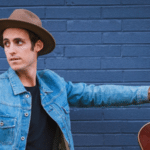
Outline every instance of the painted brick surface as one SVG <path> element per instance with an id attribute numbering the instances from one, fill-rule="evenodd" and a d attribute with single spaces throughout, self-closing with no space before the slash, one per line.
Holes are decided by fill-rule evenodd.
<path id="1" fill-rule="evenodd" d="M 39 58 L 42 57 L 43 58 L 56 57 L 63 57 L 64 56 L 64 52 L 65 46 L 61 45 L 56 45 L 55 50 L 54 50 L 50 53 L 49 54 L 40 56 Z"/>
<path id="2" fill-rule="evenodd" d="M 38 61 L 37 65 L 38 69 L 45 69 L 45 62 L 43 61 L 46 61 L 42 58 L 39 58 Z"/>
<path id="3" fill-rule="evenodd" d="M 0 58 L 6 58 L 5 55 L 4 49 L 1 47 L 0 48 Z"/>
<path id="4" fill-rule="evenodd" d="M 82 45 L 86 44 L 88 45 L 89 44 L 101 44 L 101 33 L 95 32 L 78 32 L 80 33 L 74 32 L 52 32 L 52 34 L 54 37 L 58 45 L 59 44 L 64 44 L 68 45 L 71 44 L 69 45 L 80 44 L 84 44 Z"/>
<path id="5" fill-rule="evenodd" d="M 124 74 L 124 79 L 122 79 L 126 82 L 131 82 L 129 81 L 133 82 L 144 81 L 149 82 L 150 78 L 149 73 L 150 75 L 150 71 L 125 71 Z M 143 77 L 144 75 L 144 79 Z"/>
<path id="6" fill-rule="evenodd" d="M 76 146 L 99 146 L 103 145 L 103 136 L 100 134 L 89 134 L 91 135 L 83 134 L 74 134 L 73 139 L 74 137 L 75 145 Z"/>
<path id="7" fill-rule="evenodd" d="M 109 120 L 137 120 L 135 119 L 140 120 L 149 120 L 150 118 L 149 114 L 150 110 L 149 108 L 132 108 L 128 109 L 126 108 L 122 109 L 120 108 L 116 109 L 112 108 L 108 109 L 108 108 L 104 110 L 104 119 Z M 148 104 L 147 106 L 149 106 Z M 118 115 L 119 113 L 119 117 Z"/>
<path id="8" fill-rule="evenodd" d="M 72 18 L 79 18 L 82 19 L 80 18 L 84 19 L 82 18 L 89 19 L 96 18 L 100 18 L 100 7 L 70 7 L 72 8 L 68 7 L 49 7 L 51 8 L 46 8 L 46 18 L 62 18 L 60 19 L 65 18 L 69 19 Z"/>
<path id="9" fill-rule="evenodd" d="M 145 32 L 150 30 L 150 24 L 149 26 L 150 22 L 150 19 L 129 19 L 131 20 L 126 19 L 128 20 L 123 20 L 122 25 L 122 26 L 123 31 L 145 31 Z"/>
<path id="10" fill-rule="evenodd" d="M 89 71 L 84 71 L 80 70 L 82 71 L 56 71 L 59 75 L 64 77 L 66 81 L 78 82 L 83 81 L 81 82 L 92 83 L 99 83 L 99 82 L 103 83 L 108 82 L 106 83 L 115 82 L 122 82 L 123 80 L 123 72 L 121 71 L 93 71 L 95 70 Z M 94 75 L 94 79 L 93 77 Z"/>
<path id="11" fill-rule="evenodd" d="M 134 140 L 137 138 L 137 135 L 131 134 L 125 135 L 127 134 L 105 134 L 104 137 L 105 141 L 104 139 L 104 145 L 110 145 L 119 146 L 126 145 L 127 147 L 127 145 L 131 146 L 135 146 L 139 144 Z"/>
<path id="12" fill-rule="evenodd" d="M 120 4 L 120 0 L 112 0 L 114 1 L 108 0 L 91 0 L 93 1 L 87 0 L 89 1 L 85 0 L 80 1 L 82 0 L 66 0 L 66 4 L 69 5 L 77 5 L 81 6 L 84 5 L 82 6 L 91 5 L 89 6 L 94 5 L 114 5 L 112 4 L 116 5 L 114 4 Z"/>
<path id="13" fill-rule="evenodd" d="M 122 0 L 122 4 L 129 4 L 133 5 L 134 4 L 139 5 L 143 5 L 150 4 L 150 1 L 148 0 L 142 1 L 144 0 Z"/>
<path id="14" fill-rule="evenodd" d="M 70 31 L 83 31 L 81 32 L 85 31 L 89 32 L 90 31 L 97 31 L 95 32 L 100 31 L 121 31 L 121 21 L 119 20 L 93 20 L 91 21 L 87 20 L 83 20 L 77 21 L 79 20 L 75 21 L 77 20 L 73 21 L 68 21 L 67 24 L 67 30 Z"/>
<path id="15" fill-rule="evenodd" d="M 77 147 L 76 150 L 111 150 L 109 149 L 114 150 L 122 150 L 122 148 L 120 147 L 116 147 L 118 148 L 114 147 L 116 148 L 112 147 L 104 147 L 106 148 L 102 147 Z M 135 150 L 137 150 L 136 148 Z M 132 150 L 133 150 L 133 149 L 132 148 Z"/>
<path id="16" fill-rule="evenodd" d="M 7 7 L 9 8 L 3 7 L 5 8 L 1 7 L 0 8 L 0 18 L 8 18 L 12 12 L 13 11 L 19 7 L 13 7 L 15 8 L 11 7 Z M 32 7 L 22 7 L 25 8 L 37 14 L 40 18 L 44 18 L 45 16 L 45 9 L 41 7 L 36 7 L 38 8 Z"/>
<path id="17" fill-rule="evenodd" d="M 121 57 L 121 46 L 113 45 L 112 46 L 106 45 L 73 45 L 71 46 L 66 46 L 65 49 L 65 56 L 70 57 L 83 57 L 81 56 L 87 57 L 85 56 L 90 57 Z"/>
<path id="18" fill-rule="evenodd" d="M 132 57 L 130 58 L 135 57 L 149 57 L 150 55 L 150 50 L 149 52 L 150 46 L 148 45 L 131 45 L 133 46 L 129 45 L 131 46 L 122 46 L 122 54 L 120 54 L 124 57 Z"/>
<path id="19" fill-rule="evenodd" d="M 24 8 L 32 11 L 38 15 L 42 20 L 43 27 L 53 35 L 56 41 L 56 48 L 52 53 L 39 57 L 37 66 L 38 70 L 51 69 L 61 76 L 67 81 L 71 81 L 75 83 L 80 82 L 84 82 L 88 84 L 103 85 L 101 84 L 134 85 L 150 85 L 150 0 L 66 0 L 31 0 L 22 1 L 14 0 L 10 0 L 4 1 L 0 0 L 0 18 L 7 18 L 14 9 L 19 8 Z M 140 128 L 146 123 L 150 121 L 150 104 L 142 104 L 140 105 L 122 106 L 118 107 L 86 108 L 70 108 L 71 122 L 75 146 L 75 150 L 140 150 L 137 139 L 137 135 Z M 3 48 L 0 48 L 0 74 L 7 70 L 9 66 L 7 62 Z"/>
<path id="20" fill-rule="evenodd" d="M 150 33 L 150 32 L 105 32 L 103 35 L 103 42 L 106 43 L 118 43 L 122 44 L 120 43 L 124 44 L 129 43 L 131 44 L 132 43 L 140 44 L 139 43 L 143 44 L 141 43 L 149 43 Z"/>
<path id="21" fill-rule="evenodd" d="M 120 6 L 116 7 L 103 7 L 102 10 L 102 18 L 124 18 L 122 19 L 129 18 L 150 18 L 150 6 L 127 6 L 121 7 L 123 6 Z"/>
<path id="22" fill-rule="evenodd" d="M 0 0 L 0 6 L 8 6 L 12 7 L 13 6 L 20 6 L 18 7 L 23 6 L 21 7 L 28 6 L 35 6 L 33 7 L 38 6 L 45 5 L 43 6 L 47 5 L 45 6 L 51 5 L 49 6 L 54 5 L 64 5 L 64 0 L 59 0 L 55 1 L 49 0 L 51 1 L 45 0 L 41 0 L 43 1 L 37 0 L 31 0 L 33 1 L 28 0 L 22 1 L 15 0 L 11 1 L 13 0 L 8 0 L 6 1 Z"/>
<path id="23" fill-rule="evenodd" d="M 60 32 L 63 31 L 61 32 L 66 31 L 66 21 L 53 21 L 55 20 L 51 21 L 50 20 L 46 21 L 44 20 L 42 23 L 43 27 L 50 32 L 52 31 L 55 32 Z"/>
<path id="24" fill-rule="evenodd" d="M 141 68 L 148 69 L 150 66 L 150 59 L 148 58 L 134 58 L 128 57 L 130 58 L 110 58 L 102 59 L 101 64 L 102 69 L 122 69 L 120 68 L 129 69 L 141 69 L 139 68 L 143 69 Z"/>
<path id="25" fill-rule="evenodd" d="M 51 69 L 49 68 L 54 69 L 90 69 L 88 68 L 93 69 L 100 69 L 100 60 L 98 59 L 88 58 L 90 59 L 83 58 L 77 59 L 77 58 L 61 59 L 63 58 L 58 59 L 52 58 L 47 58 L 46 61 L 46 68 Z"/>
<path id="26" fill-rule="evenodd" d="M 87 121 L 77 122 L 73 121 L 72 124 L 72 132 L 75 133 L 79 133 L 86 134 L 84 133 L 93 134 L 104 134 L 109 133 L 114 134 L 119 133 L 117 134 L 122 133 L 134 133 L 136 134 L 139 129 L 143 124 L 144 123 L 146 123 L 146 120 L 145 122 L 133 121 L 127 121 L 129 122 L 123 121 L 94 121 L 90 122 L 92 121 Z"/>
<path id="27" fill-rule="evenodd" d="M 8 69 L 9 66 L 7 62 L 6 58 L 1 58 L 0 61 L 0 65 L 1 63 L 0 68 L 1 70 L 5 70 Z"/>

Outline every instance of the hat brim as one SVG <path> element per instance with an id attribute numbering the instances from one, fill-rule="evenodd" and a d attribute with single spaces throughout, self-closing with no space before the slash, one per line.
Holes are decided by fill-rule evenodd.
<path id="1" fill-rule="evenodd" d="M 10 28 L 20 28 L 29 30 L 33 32 L 38 35 L 44 44 L 44 48 L 38 53 L 39 57 L 41 55 L 49 54 L 48 53 L 52 52 L 55 47 L 55 41 L 53 37 L 47 30 L 42 27 L 40 27 L 36 25 L 26 22 L 20 21 L 9 19 L 0 19 L 0 46 L 4 47 L 3 46 L 3 40 L 2 33 L 5 29 Z"/>

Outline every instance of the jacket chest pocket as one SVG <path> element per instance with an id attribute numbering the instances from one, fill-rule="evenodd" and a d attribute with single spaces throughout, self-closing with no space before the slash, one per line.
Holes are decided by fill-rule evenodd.
<path id="1" fill-rule="evenodd" d="M 63 120 L 64 124 L 64 126 L 68 127 L 69 130 L 70 128 L 70 112 L 68 104 L 67 104 L 63 106 L 61 106 L 57 104 L 56 103 L 54 107 L 56 111 Z"/>
<path id="2" fill-rule="evenodd" d="M 9 117 L 5 116 L 0 116 L 0 144 L 6 145 L 10 145 L 13 144 L 15 133 L 16 119 L 14 118 Z"/>

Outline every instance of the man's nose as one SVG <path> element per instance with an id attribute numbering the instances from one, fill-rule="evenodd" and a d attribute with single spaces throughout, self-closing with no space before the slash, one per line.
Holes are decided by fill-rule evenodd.
<path id="1" fill-rule="evenodd" d="M 11 54 L 15 54 L 16 52 L 16 46 L 12 43 L 11 43 L 8 49 L 8 52 Z"/>

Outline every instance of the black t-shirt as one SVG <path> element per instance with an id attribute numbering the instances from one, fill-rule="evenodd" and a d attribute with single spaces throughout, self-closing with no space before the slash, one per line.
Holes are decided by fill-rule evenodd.
<path id="1" fill-rule="evenodd" d="M 44 109 L 43 108 L 41 104 L 40 93 L 38 85 L 38 81 L 36 85 L 37 86 L 31 87 L 25 87 L 27 91 L 28 91 L 31 93 L 32 97 L 32 102 L 31 119 L 30 124 L 29 131 L 28 135 L 27 140 L 26 150 L 52 150 L 53 141 L 56 130 L 56 127 L 57 125 L 54 120 L 50 117 L 48 115 Z"/>

